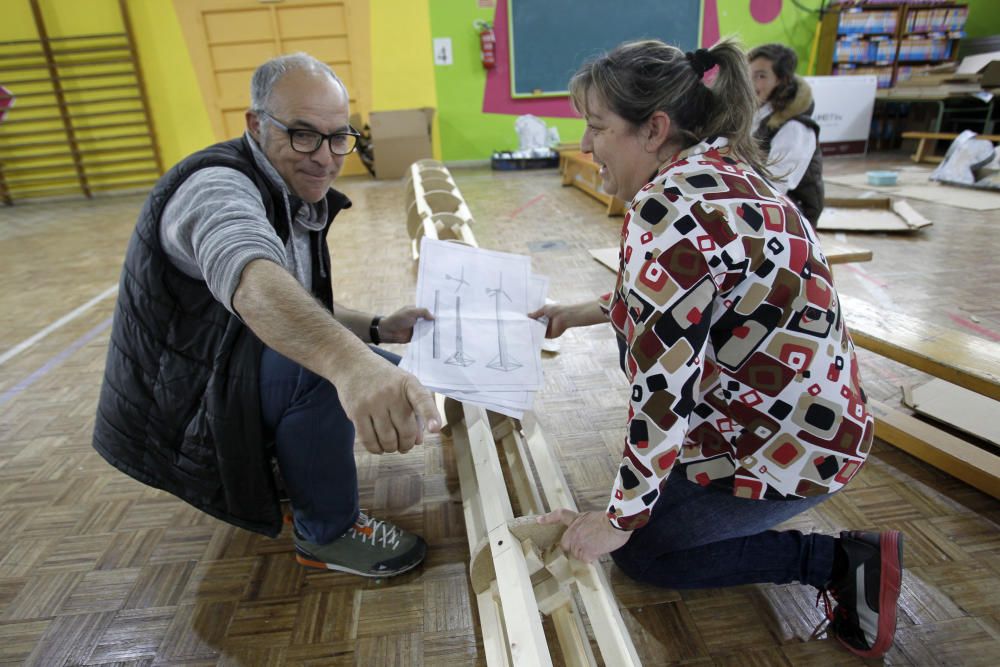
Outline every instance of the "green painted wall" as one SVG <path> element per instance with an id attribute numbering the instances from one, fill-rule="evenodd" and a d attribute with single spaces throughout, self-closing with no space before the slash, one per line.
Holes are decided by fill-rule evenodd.
<path id="1" fill-rule="evenodd" d="M 493 20 L 494 10 L 481 8 L 472 0 L 430 0 L 430 10 L 432 38 L 448 37 L 452 39 L 453 65 L 435 65 L 435 76 L 442 159 L 447 161 L 488 159 L 493 151 L 516 149 L 518 140 L 514 127 L 516 116 L 482 113 L 482 107 L 485 84 L 485 71 L 480 63 L 478 34 L 472 26 L 476 19 Z M 580 141 L 584 127 L 583 120 L 543 118 L 547 125 L 558 127 L 562 141 Z"/>
<path id="2" fill-rule="evenodd" d="M 969 10 L 969 17 L 966 27 L 967 37 L 972 38 L 1000 35 L 1000 2 L 996 0 L 966 0 Z"/>
<path id="3" fill-rule="evenodd" d="M 481 113 L 485 81 L 485 74 L 479 60 L 479 41 L 472 24 L 476 19 L 493 20 L 493 8 L 480 8 L 470 0 L 429 0 L 432 38 L 449 36 L 452 40 L 454 63 L 448 66 L 434 66 L 442 159 L 447 161 L 487 159 L 494 149 L 514 149 L 518 143 L 514 127 L 515 116 Z M 718 0 L 720 27 L 722 35 L 736 35 L 747 48 L 774 41 L 790 44 L 800 55 L 802 72 L 806 66 L 816 22 L 815 14 L 800 10 L 794 4 L 786 1 L 781 15 L 769 24 L 759 25 L 750 16 L 749 0 Z M 584 126 L 582 120 L 544 118 L 547 124 L 558 128 L 562 140 L 568 142 L 580 141 Z"/>
<path id="4" fill-rule="evenodd" d="M 806 74 L 812 42 L 817 23 L 817 14 L 802 9 L 788 0 L 782 2 L 782 11 L 776 19 L 766 24 L 759 24 L 751 17 L 749 0 L 718 0 L 720 32 L 723 36 L 736 36 L 747 50 L 759 45 L 774 42 L 784 44 L 794 49 L 799 57 L 799 73 Z M 818 0 L 807 0 L 801 4 L 808 7 L 818 5 Z"/>

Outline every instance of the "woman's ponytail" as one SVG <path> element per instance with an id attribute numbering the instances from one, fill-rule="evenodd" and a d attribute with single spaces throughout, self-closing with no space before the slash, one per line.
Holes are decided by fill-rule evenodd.
<path id="1" fill-rule="evenodd" d="M 736 154 L 765 176 L 769 175 L 765 166 L 765 159 L 758 142 L 754 137 L 753 119 L 757 108 L 757 99 L 749 76 L 746 55 L 733 40 L 725 39 L 708 50 L 718 67 L 718 73 L 711 87 L 713 102 L 701 130 L 705 136 L 725 136 Z"/>

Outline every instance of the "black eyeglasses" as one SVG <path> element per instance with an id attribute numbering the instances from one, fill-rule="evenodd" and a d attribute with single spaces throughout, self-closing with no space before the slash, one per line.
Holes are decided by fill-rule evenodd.
<path id="1" fill-rule="evenodd" d="M 292 128 L 288 127 L 266 112 L 260 110 L 260 114 L 266 116 L 268 120 L 288 134 L 292 149 L 297 152 L 310 154 L 319 149 L 323 142 L 327 141 L 332 154 L 341 156 L 350 154 L 355 150 L 360 132 L 349 126 L 349 131 L 342 131 L 329 134 L 325 134 L 312 130 Z"/>

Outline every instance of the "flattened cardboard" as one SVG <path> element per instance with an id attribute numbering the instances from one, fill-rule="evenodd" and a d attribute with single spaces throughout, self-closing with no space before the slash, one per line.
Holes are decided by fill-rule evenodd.
<path id="1" fill-rule="evenodd" d="M 956 428 L 961 431 L 1000 446 L 1000 422 L 995 418 L 1000 412 L 1000 403 L 980 394 L 936 378 L 925 384 L 904 392 L 904 402 L 919 414 Z"/>
<path id="2" fill-rule="evenodd" d="M 594 249 L 588 250 L 589 254 L 600 263 L 612 271 L 617 273 L 619 266 L 619 249 L 615 247 Z"/>
<path id="3" fill-rule="evenodd" d="M 879 198 L 830 198 L 825 199 L 825 206 L 817 225 L 817 229 L 823 231 L 912 232 L 933 224 L 922 216 L 906 200 L 893 200 L 887 197 Z"/>

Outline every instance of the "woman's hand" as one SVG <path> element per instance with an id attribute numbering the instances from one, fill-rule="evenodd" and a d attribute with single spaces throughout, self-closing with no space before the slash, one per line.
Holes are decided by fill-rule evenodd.
<path id="1" fill-rule="evenodd" d="M 546 338 L 558 338 L 568 329 L 573 327 L 586 326 L 604 323 L 607 319 L 600 307 L 599 301 L 595 300 L 576 304 L 566 305 L 555 303 L 546 305 L 528 314 L 533 319 L 548 318 Z"/>
<path id="2" fill-rule="evenodd" d="M 579 513 L 563 508 L 538 517 L 539 524 L 551 524 L 564 523 L 567 527 L 559 544 L 567 554 L 585 563 L 594 562 L 601 556 L 617 549 L 627 543 L 631 536 L 631 532 L 619 530 L 613 527 L 603 512 L 589 512 Z"/>
<path id="3" fill-rule="evenodd" d="M 426 308 L 404 307 L 389 315 L 382 318 L 378 326 L 381 343 L 407 343 L 412 339 L 413 327 L 418 319 L 434 320 L 434 316 Z"/>

